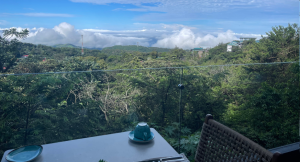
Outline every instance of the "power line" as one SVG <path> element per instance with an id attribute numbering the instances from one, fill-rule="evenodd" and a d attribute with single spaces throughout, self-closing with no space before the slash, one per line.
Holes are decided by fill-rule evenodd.
<path id="1" fill-rule="evenodd" d="M 32 75 L 49 74 L 59 74 L 76 73 L 80 73 L 97 72 L 107 72 L 124 71 L 131 71 L 148 70 L 154 70 L 171 69 L 178 69 L 185 68 L 183 69 L 194 68 L 199 68 L 216 67 L 233 66 L 242 66 L 259 65 L 263 65 L 280 64 L 284 64 L 299 63 L 298 61 L 294 61 L 292 62 L 281 62 L 263 63 L 258 63 L 240 64 L 234 64 L 216 65 L 200 66 L 196 66 L 170 67 L 152 68 L 148 68 L 130 69 L 123 69 L 105 70 L 101 70 L 83 71 L 74 71 L 58 72 L 54 72 L 36 73 L 29 73 L 11 74 L 1 74 L 0 76 L 13 76 L 28 75 Z"/>

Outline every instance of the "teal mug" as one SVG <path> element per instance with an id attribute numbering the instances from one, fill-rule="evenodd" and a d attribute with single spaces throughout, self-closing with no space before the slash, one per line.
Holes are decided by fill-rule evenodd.
<path id="1" fill-rule="evenodd" d="M 142 140 L 145 141 L 147 140 L 151 137 L 150 128 L 147 123 L 143 122 L 140 122 L 136 127 L 134 133 L 134 137 Z"/>

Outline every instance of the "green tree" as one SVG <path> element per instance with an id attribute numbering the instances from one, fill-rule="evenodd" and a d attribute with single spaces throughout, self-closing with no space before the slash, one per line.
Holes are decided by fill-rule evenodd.
<path id="1" fill-rule="evenodd" d="M 177 47 L 170 51 L 170 53 L 175 56 L 176 56 L 177 59 L 184 59 L 182 58 L 186 55 L 186 51 L 184 51 L 184 50 Z"/>
<path id="2" fill-rule="evenodd" d="M 11 29 L 3 31 L 3 37 L 0 36 L 0 71 L 3 73 L 7 72 L 8 70 L 14 66 L 16 61 L 17 61 L 17 58 L 21 56 L 19 51 L 18 50 L 19 42 L 17 38 L 22 39 L 26 38 L 28 36 L 29 32 L 27 29 L 25 29 L 20 32 L 18 32 L 16 28 L 11 28 Z M 12 41 L 8 39 L 12 38 L 15 37 Z"/>

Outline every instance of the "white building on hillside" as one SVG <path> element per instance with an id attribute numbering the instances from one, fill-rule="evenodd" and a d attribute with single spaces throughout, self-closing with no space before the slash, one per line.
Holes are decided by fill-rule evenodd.
<path id="1" fill-rule="evenodd" d="M 232 47 L 235 46 L 239 46 L 240 47 L 241 46 L 239 42 L 233 41 L 231 43 L 227 44 L 227 52 L 232 52 Z"/>
<path id="2" fill-rule="evenodd" d="M 232 52 L 232 48 L 233 46 L 237 46 L 241 48 L 242 45 L 244 41 L 254 39 L 254 40 L 257 38 L 245 37 L 240 37 L 240 38 L 239 42 L 238 40 L 233 41 L 228 44 L 227 45 L 227 52 Z M 258 42 L 257 40 L 256 42 Z"/>

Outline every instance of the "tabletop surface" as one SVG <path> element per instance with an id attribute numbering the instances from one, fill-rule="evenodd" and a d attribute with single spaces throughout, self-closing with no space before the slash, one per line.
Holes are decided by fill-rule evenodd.
<path id="1" fill-rule="evenodd" d="M 133 142 L 128 138 L 129 132 L 125 132 L 112 134 L 93 137 L 61 142 L 43 145 L 43 151 L 39 157 L 31 162 L 99 162 L 100 159 L 103 159 L 109 162 L 134 162 L 147 159 L 158 157 L 175 156 L 179 155 L 161 135 L 152 127 L 151 130 L 155 136 L 154 140 L 148 143 L 139 143 Z M 8 162 L 4 157 L 12 150 L 7 150 L 4 154 L 2 158 L 1 162 Z"/>

